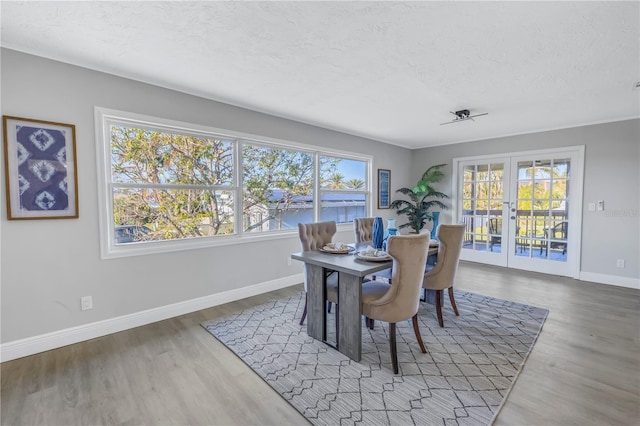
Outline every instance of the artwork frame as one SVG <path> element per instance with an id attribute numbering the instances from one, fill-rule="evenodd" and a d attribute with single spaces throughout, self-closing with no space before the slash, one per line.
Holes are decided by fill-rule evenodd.
<path id="1" fill-rule="evenodd" d="M 8 220 L 52 219 L 79 218 L 75 125 L 56 122 L 9 116 L 3 116 L 4 156 L 7 214 Z"/>
<path id="2" fill-rule="evenodd" d="M 390 198 L 391 186 L 391 171 L 387 169 L 378 169 L 378 209 L 389 209 L 391 202 Z"/>

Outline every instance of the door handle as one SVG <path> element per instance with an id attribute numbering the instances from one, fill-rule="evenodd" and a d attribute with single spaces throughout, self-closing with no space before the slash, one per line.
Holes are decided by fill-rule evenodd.
<path id="1" fill-rule="evenodd" d="M 515 202 L 505 201 L 504 200 L 503 204 L 508 204 L 512 213 L 515 213 L 516 211 L 515 207 L 514 206 Z M 511 219 L 515 219 L 515 217 L 511 217 Z"/>

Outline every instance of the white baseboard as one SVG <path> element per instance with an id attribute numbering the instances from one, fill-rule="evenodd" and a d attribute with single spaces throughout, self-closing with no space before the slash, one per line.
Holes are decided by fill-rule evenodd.
<path id="1" fill-rule="evenodd" d="M 210 295 L 144 311 L 53 332 L 6 343 L 0 346 L 0 362 L 4 362 L 87 340 L 174 317 L 226 303 L 298 284 L 303 280 L 302 273 L 291 276 Z M 640 289 L 640 279 L 601 274 L 581 271 L 579 279 L 583 281 L 587 281 L 636 289 Z"/>
<path id="2" fill-rule="evenodd" d="M 581 271 L 579 275 L 579 279 L 583 281 L 587 281 L 629 288 L 636 289 L 640 289 L 640 279 L 634 278 L 616 276 L 596 273 L 588 272 Z"/>
<path id="3" fill-rule="evenodd" d="M 200 310 L 241 299 L 302 283 L 303 279 L 302 273 L 287 277 L 210 295 L 194 299 L 113 318 L 40 335 L 6 343 L 0 346 L 0 362 L 4 362 L 106 335 L 159 321 Z"/>

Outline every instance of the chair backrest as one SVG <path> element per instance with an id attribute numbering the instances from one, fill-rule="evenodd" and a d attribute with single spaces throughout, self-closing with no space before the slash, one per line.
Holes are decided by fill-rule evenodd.
<path id="1" fill-rule="evenodd" d="M 458 266 L 464 233 L 465 228 L 465 224 L 456 225 L 440 224 L 437 231 L 437 235 L 439 242 L 438 252 L 436 265 L 429 271 L 424 274 L 423 285 L 424 288 L 435 290 L 442 290 L 453 286 Z"/>
<path id="2" fill-rule="evenodd" d="M 420 293 L 428 251 L 429 239 L 429 234 L 391 235 L 387 242 L 387 252 L 393 257 L 392 280 L 392 285 L 385 295 L 375 301 L 375 305 L 370 306 L 372 318 L 394 323 L 408 319 L 414 316 L 419 308 Z"/>
<path id="3" fill-rule="evenodd" d="M 567 239 L 568 229 L 568 224 L 566 221 L 562 221 L 554 226 L 552 229 L 552 232 L 550 237 L 556 239 Z"/>
<path id="4" fill-rule="evenodd" d="M 306 251 L 317 250 L 321 248 L 325 245 L 332 242 L 332 236 L 336 233 L 337 229 L 335 221 L 328 221 L 306 224 L 298 223 L 299 237 L 302 251 Z M 308 283 L 307 285 L 306 263 L 303 268 L 303 281 L 305 293 L 307 291 Z"/>
<path id="5" fill-rule="evenodd" d="M 546 238 L 557 239 L 567 239 L 568 225 L 567 221 L 563 221 L 558 223 L 550 228 L 545 228 L 544 233 Z"/>
<path id="6" fill-rule="evenodd" d="M 354 218 L 354 226 L 355 240 L 356 244 L 369 241 L 372 241 L 372 234 L 374 218 L 372 217 L 370 218 Z"/>
<path id="7" fill-rule="evenodd" d="M 317 250 L 321 248 L 325 245 L 332 242 L 332 239 L 337 230 L 335 221 L 328 221 L 326 222 L 321 222 L 306 224 L 299 223 L 298 225 L 300 242 L 302 251 L 306 251 Z"/>

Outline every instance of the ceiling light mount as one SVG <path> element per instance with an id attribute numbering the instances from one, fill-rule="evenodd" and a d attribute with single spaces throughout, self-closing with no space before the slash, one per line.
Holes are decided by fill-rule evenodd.
<path id="1" fill-rule="evenodd" d="M 462 109 L 454 112 L 450 111 L 450 113 L 456 117 L 451 121 L 440 124 L 442 125 L 449 124 L 467 120 L 476 121 L 472 119 L 480 116 L 488 115 L 488 113 L 483 113 L 472 115 L 471 114 L 469 109 Z"/>
<path id="2" fill-rule="evenodd" d="M 458 119 L 468 119 L 470 115 L 470 111 L 467 109 L 462 109 L 464 110 L 455 111 L 454 115 L 455 114 L 457 118 Z"/>

